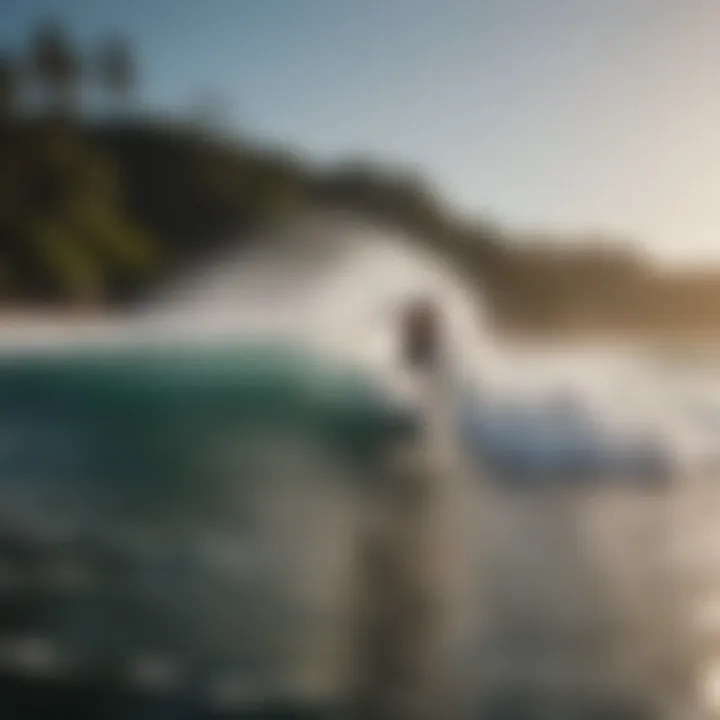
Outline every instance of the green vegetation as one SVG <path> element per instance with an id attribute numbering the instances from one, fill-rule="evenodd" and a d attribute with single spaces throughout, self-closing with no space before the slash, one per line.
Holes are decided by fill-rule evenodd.
<path id="1" fill-rule="evenodd" d="M 103 302 L 113 285 L 129 277 L 135 277 L 153 266 L 155 251 L 145 231 L 124 212 L 121 201 L 122 190 L 113 161 L 90 146 L 74 128 L 43 123 L 10 123 L 3 126 L 0 137 L 0 292 L 6 301 L 44 301 L 94 304 Z"/>
<path id="2" fill-rule="evenodd" d="M 90 67 L 58 26 L 48 25 L 40 28 L 28 45 L 24 58 L 0 57 L 0 297 L 6 304 L 37 302 L 95 306 L 111 300 L 117 287 L 148 278 L 157 263 L 157 249 L 142 225 L 134 221 L 124 205 L 125 185 L 113 157 L 88 140 L 86 129 L 80 119 L 80 92 L 89 87 Z M 103 49 L 98 67 L 99 84 L 110 98 L 125 98 L 132 81 L 132 67 L 125 45 L 115 39 Z"/>
<path id="3" fill-rule="evenodd" d="M 311 207 L 340 207 L 406 230 L 426 245 L 455 262 L 483 285 L 499 328 L 522 332 L 686 333 L 703 335 L 720 328 L 720 272 L 660 274 L 647 259 L 598 238 L 568 249 L 540 238 L 519 244 L 499 227 L 459 218 L 421 177 L 373 162 L 349 162 L 322 172 L 307 161 L 239 139 L 223 139 L 191 122 L 150 120 L 134 115 L 131 100 L 139 77 L 130 45 L 114 36 L 90 53 L 82 53 L 58 26 L 46 25 L 33 36 L 23 57 L 0 54 L 0 299 L 7 304 L 45 303 L 104 307 L 134 299 L 183 266 L 190 265 L 226 243 L 244 243 L 260 225 Z M 90 91 L 104 103 L 99 114 L 83 107 Z"/>

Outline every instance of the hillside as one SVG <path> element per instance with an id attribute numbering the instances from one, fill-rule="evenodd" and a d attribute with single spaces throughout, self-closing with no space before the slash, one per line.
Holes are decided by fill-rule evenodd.
<path id="1" fill-rule="evenodd" d="M 460 220 L 422 178 L 371 163 L 351 163 L 321 170 L 306 160 L 248 142 L 224 140 L 194 125 L 141 121 L 86 124 L 25 119 L 0 124 L 0 229 L 2 233 L 0 289 L 6 307 L 41 303 L 59 307 L 116 307 L 142 296 L 161 281 L 226 244 L 245 243 L 258 227 L 316 207 L 344 208 L 407 230 L 421 242 L 461 265 L 481 283 L 500 329 L 525 333 L 577 333 L 703 335 L 720 330 L 720 272 L 660 274 L 646 258 L 599 239 L 567 249 L 546 240 L 515 241 L 510 233 L 483 223 Z"/>
<path id="2" fill-rule="evenodd" d="M 98 52 L 76 42 L 63 26 L 43 24 L 31 34 L 25 47 L 0 48 L 0 311 L 3 315 L 31 307 L 76 312 L 121 309 L 224 245 L 247 243 L 259 227 L 319 208 L 343 208 L 367 219 L 394 225 L 458 265 L 481 285 L 496 326 L 505 332 L 572 335 L 580 333 L 703 339 L 720 331 L 720 270 L 661 272 L 647 259 L 611 238 L 522 237 L 482 220 L 462 219 L 428 179 L 378 160 L 359 159 L 327 168 L 277 147 L 263 147 L 235 130 L 221 134 L 177 116 L 161 119 L 139 112 L 132 95 L 141 77 L 132 44 L 124 37 L 105 37 Z M 97 104 L 90 113 L 86 100 L 92 94 Z"/>

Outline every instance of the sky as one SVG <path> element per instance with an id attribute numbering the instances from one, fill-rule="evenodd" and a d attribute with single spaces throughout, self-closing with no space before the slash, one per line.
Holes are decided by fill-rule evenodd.
<path id="1" fill-rule="evenodd" d="M 426 173 L 453 207 L 519 230 L 617 236 L 671 260 L 720 262 L 720 2 L 713 0 L 121 0 L 0 0 L 0 48 L 21 49 L 39 18 L 57 18 L 82 45 L 91 50 L 107 33 L 122 32 L 134 43 L 140 69 L 139 99 L 147 108 L 183 113 L 212 96 L 228 127 L 297 148 L 319 162 L 369 155 Z"/>

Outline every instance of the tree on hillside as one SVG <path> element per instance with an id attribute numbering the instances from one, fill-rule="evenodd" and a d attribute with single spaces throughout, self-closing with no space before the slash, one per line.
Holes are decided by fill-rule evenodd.
<path id="1" fill-rule="evenodd" d="M 0 295 L 6 299 L 41 299 L 84 304 L 101 304 L 112 291 L 114 285 L 128 276 L 146 272 L 154 261 L 153 245 L 140 229 L 129 220 L 122 207 L 121 188 L 117 181 L 113 165 L 84 142 L 79 134 L 63 126 L 20 125 L 6 130 L 0 143 Z"/>
<path id="2" fill-rule="evenodd" d="M 136 76 L 134 61 L 129 45 L 122 37 L 112 37 L 101 48 L 98 59 L 98 71 L 101 84 L 108 95 L 121 103 L 126 103 L 135 86 Z"/>
<path id="3" fill-rule="evenodd" d="M 0 56 L 0 119 L 6 119 L 13 116 L 17 107 L 19 84 L 18 70 L 15 64 L 9 57 L 4 56 Z"/>
<path id="4" fill-rule="evenodd" d="M 80 83 L 82 67 L 80 58 L 72 44 L 59 26 L 54 24 L 48 24 L 40 27 L 32 41 L 30 63 L 31 71 L 43 94 L 45 103 L 55 112 L 69 114 L 76 102 Z"/>

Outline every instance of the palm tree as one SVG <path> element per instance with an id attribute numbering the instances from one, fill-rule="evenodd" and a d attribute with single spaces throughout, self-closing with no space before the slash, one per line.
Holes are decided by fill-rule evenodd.
<path id="1" fill-rule="evenodd" d="M 135 68 L 132 55 L 128 44 L 123 38 L 115 37 L 109 39 L 102 48 L 98 60 L 100 80 L 107 93 L 121 102 L 126 102 L 135 85 L 136 79 Z"/>
<path id="2" fill-rule="evenodd" d="M 46 101 L 56 112 L 69 113 L 75 102 L 81 74 L 81 62 L 71 42 L 58 25 L 48 24 L 41 27 L 35 35 L 31 49 L 31 69 L 46 97 Z"/>

